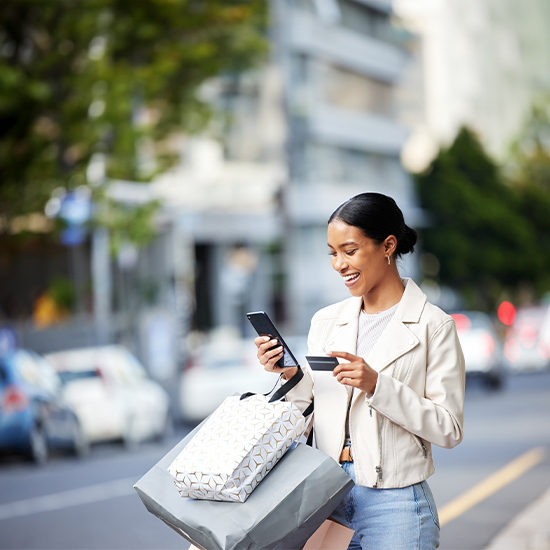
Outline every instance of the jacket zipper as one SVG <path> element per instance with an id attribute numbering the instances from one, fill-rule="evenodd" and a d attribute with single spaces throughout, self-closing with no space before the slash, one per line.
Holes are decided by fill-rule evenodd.
<path id="1" fill-rule="evenodd" d="M 379 465 L 376 466 L 375 469 L 377 476 L 376 484 L 372 487 L 376 488 L 380 488 L 382 483 L 383 478 L 382 457 L 382 448 L 383 450 L 382 441 L 382 433 L 385 417 L 382 416 L 379 423 L 378 429 L 379 451 Z M 372 407 L 371 412 L 372 414 Z"/>
<path id="2" fill-rule="evenodd" d="M 424 443 L 423 439 L 418 436 L 414 435 L 414 437 L 418 445 L 420 446 L 423 453 L 424 458 L 427 459 L 427 449 Z"/>

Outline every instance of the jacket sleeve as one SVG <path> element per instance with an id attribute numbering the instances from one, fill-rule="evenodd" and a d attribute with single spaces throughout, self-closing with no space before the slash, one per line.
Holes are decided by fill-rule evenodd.
<path id="1" fill-rule="evenodd" d="M 463 417 L 465 378 L 465 370 L 464 359 L 453 320 L 449 319 L 437 328 L 429 340 L 427 350 L 426 378 L 424 396 L 420 395 L 412 388 L 384 373 L 379 373 L 376 387 L 373 395 L 366 401 L 380 414 L 414 434 L 436 445 L 446 448 L 452 448 L 461 442 L 463 435 Z"/>
<path id="2" fill-rule="evenodd" d="M 302 369 L 304 372 L 304 377 L 297 385 L 286 394 L 285 399 L 295 404 L 300 410 L 303 413 L 312 401 L 313 395 L 313 380 L 308 367 Z"/>
<path id="3" fill-rule="evenodd" d="M 309 366 L 305 365 L 300 366 L 304 372 L 304 378 L 291 390 L 285 396 L 286 400 L 293 402 L 300 410 L 302 412 L 304 412 L 311 402 L 313 398 L 313 374 Z M 312 321 L 312 327 L 308 336 L 308 353 L 311 354 L 311 348 L 312 350 L 311 342 L 313 326 L 313 319 Z"/>

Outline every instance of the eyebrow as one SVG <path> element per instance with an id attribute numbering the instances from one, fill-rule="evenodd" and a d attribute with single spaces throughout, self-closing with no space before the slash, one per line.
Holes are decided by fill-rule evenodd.
<path id="1" fill-rule="evenodd" d="M 348 241 L 338 246 L 343 247 L 353 245 L 358 246 L 358 242 L 357 244 L 355 241 Z M 327 243 L 328 246 L 332 248 L 334 248 L 329 244 L 331 243 Z"/>

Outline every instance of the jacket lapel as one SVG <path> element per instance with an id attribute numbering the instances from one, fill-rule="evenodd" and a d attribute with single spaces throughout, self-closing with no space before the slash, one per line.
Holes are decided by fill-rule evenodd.
<path id="1" fill-rule="evenodd" d="M 419 344 L 419 339 L 406 327 L 407 323 L 418 323 L 426 302 L 426 296 L 411 279 L 402 278 L 406 290 L 394 315 L 369 354 L 367 362 L 376 372 L 381 372 L 403 355 L 410 351 Z M 349 300 L 336 322 L 336 329 L 332 336 L 326 342 L 323 349 L 325 353 L 332 351 L 344 351 L 355 355 L 357 351 L 357 341 L 359 314 L 362 302 L 362 297 L 355 297 Z M 358 398 L 361 392 L 355 392 L 354 401 Z M 346 386 L 349 396 L 352 387 Z"/>
<path id="2" fill-rule="evenodd" d="M 325 344 L 323 350 L 326 353 L 333 351 L 344 351 L 355 355 L 357 348 L 357 340 L 359 313 L 362 302 L 362 298 L 351 298 L 348 303 L 340 315 L 336 323 L 336 329 L 332 336 L 328 340 Z M 346 390 L 348 394 L 348 399 L 351 394 L 352 388 L 348 386 L 343 386 Z"/>
<path id="3" fill-rule="evenodd" d="M 367 363 L 378 372 L 382 371 L 403 355 L 413 349 L 419 342 L 418 338 L 400 321 L 394 317 L 390 321 L 371 351 L 367 359 Z"/>
<path id="4" fill-rule="evenodd" d="M 385 369 L 403 355 L 418 345 L 419 339 L 407 328 L 407 323 L 418 323 L 426 302 L 426 296 L 411 279 L 402 279 L 405 286 L 405 291 L 398 307 L 394 315 L 369 354 L 367 361 L 370 366 L 379 372 Z"/>
<path id="5" fill-rule="evenodd" d="M 362 298 L 352 298 L 348 303 L 340 315 L 336 323 L 336 327 L 334 332 L 324 345 L 323 350 L 326 353 L 333 351 L 342 351 L 355 354 L 357 347 L 357 338 L 359 314 L 362 302 Z"/>

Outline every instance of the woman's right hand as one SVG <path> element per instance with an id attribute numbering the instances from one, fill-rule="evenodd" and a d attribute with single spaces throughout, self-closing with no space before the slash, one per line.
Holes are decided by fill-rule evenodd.
<path id="1" fill-rule="evenodd" d="M 258 349 L 257 356 L 266 371 L 277 373 L 283 373 L 284 378 L 288 380 L 294 376 L 298 370 L 297 367 L 281 368 L 275 365 L 283 356 L 283 347 L 277 345 L 278 343 L 277 339 L 272 339 L 268 337 L 257 337 L 254 342 Z"/>

